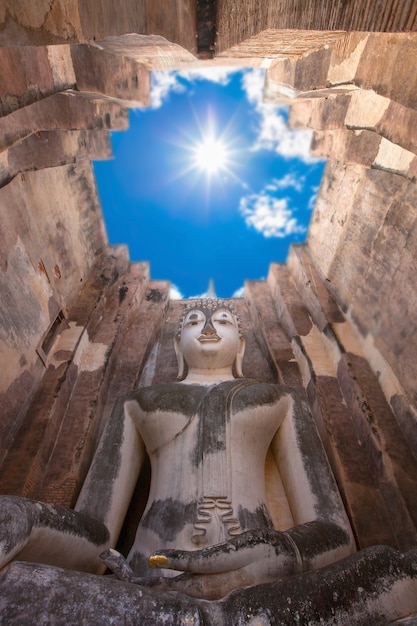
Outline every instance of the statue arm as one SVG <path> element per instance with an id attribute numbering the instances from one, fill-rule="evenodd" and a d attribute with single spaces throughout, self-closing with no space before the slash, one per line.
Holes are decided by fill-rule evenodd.
<path id="1" fill-rule="evenodd" d="M 132 402 L 126 402 L 126 398 L 121 398 L 115 405 L 104 431 L 75 507 L 76 510 L 92 516 L 105 524 L 110 533 L 109 547 L 114 547 L 117 541 L 145 456 L 145 449 L 143 441 L 136 427 L 129 410 Z"/>
<path id="2" fill-rule="evenodd" d="M 104 431 L 74 510 L 31 500 L 17 496 L 2 496 L 0 500 L 0 568 L 15 559 L 37 562 L 90 572 L 98 573 L 106 569 L 99 555 L 104 549 L 115 545 L 137 480 L 144 456 L 143 443 L 130 417 L 124 410 L 124 402 L 122 398 L 115 406 Z"/>
<path id="3" fill-rule="evenodd" d="M 258 529 L 244 532 L 224 543 L 194 551 L 172 550 L 161 550 L 150 556 L 150 565 L 187 572 L 174 578 L 160 579 L 161 589 L 180 591 L 191 596 L 213 599 L 222 597 L 237 587 L 265 583 L 290 577 L 312 569 L 312 560 L 317 556 L 317 552 L 333 553 L 342 546 L 341 554 L 329 561 L 337 560 L 343 556 L 343 547 L 348 539 L 344 530 L 335 524 L 319 520 L 295 527 L 285 532 L 272 529 Z"/>
<path id="4" fill-rule="evenodd" d="M 295 524 L 293 528 L 284 532 L 294 544 L 301 571 L 319 568 L 352 554 L 356 549 L 350 525 L 334 478 L 312 416 L 305 400 L 299 394 L 292 392 L 288 413 L 275 436 L 271 446 L 286 493 Z"/>

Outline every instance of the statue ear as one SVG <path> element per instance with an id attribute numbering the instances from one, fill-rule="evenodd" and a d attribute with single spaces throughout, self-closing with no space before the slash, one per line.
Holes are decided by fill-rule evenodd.
<path id="1" fill-rule="evenodd" d="M 180 380 L 184 377 L 184 364 L 185 364 L 180 344 L 180 333 L 178 333 L 175 337 L 174 342 L 174 346 L 177 359 L 178 367 L 178 372 L 177 379 Z"/>
<path id="2" fill-rule="evenodd" d="M 240 339 L 240 346 L 234 363 L 235 367 L 236 375 L 239 378 L 244 378 L 242 368 L 243 359 L 245 348 L 245 340 L 243 336 Z"/>

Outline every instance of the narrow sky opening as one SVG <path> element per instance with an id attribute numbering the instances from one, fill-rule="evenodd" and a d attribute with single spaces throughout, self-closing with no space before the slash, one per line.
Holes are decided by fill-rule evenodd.
<path id="1" fill-rule="evenodd" d="M 262 102 L 264 71 L 259 69 L 211 68 L 178 72 L 154 72 L 152 76 L 152 102 L 150 108 L 130 110 L 129 131 L 112 133 L 113 160 L 93 163 L 110 243 L 128 244 L 131 261 L 149 261 L 152 278 L 170 280 L 173 286 L 172 295 L 187 298 L 204 294 L 210 279 L 214 280 L 217 295 L 225 298 L 240 295 L 244 280 L 266 278 L 270 262 L 285 262 L 291 242 L 304 242 L 324 168 L 324 161 L 315 159 L 309 153 L 311 133 L 287 128 L 287 107 Z"/>

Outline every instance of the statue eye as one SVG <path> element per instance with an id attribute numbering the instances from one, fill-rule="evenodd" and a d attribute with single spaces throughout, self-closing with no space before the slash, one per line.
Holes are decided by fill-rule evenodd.
<path id="1" fill-rule="evenodd" d="M 220 313 L 215 316 L 214 321 L 220 324 L 225 325 L 231 323 L 229 316 L 226 312 L 222 312 L 224 313 Z"/>
<path id="2" fill-rule="evenodd" d="M 189 326 L 194 326 L 201 322 L 200 316 L 196 313 L 191 313 L 186 322 L 186 325 Z"/>

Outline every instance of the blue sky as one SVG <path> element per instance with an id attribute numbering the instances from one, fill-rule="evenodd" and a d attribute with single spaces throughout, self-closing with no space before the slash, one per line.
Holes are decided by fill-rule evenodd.
<path id="1" fill-rule="evenodd" d="M 129 131 L 112 133 L 113 160 L 93 163 L 110 243 L 128 244 L 131 261 L 149 261 L 152 279 L 171 280 L 173 297 L 192 297 L 204 294 L 210 278 L 214 279 L 217 295 L 224 298 L 240 295 L 244 280 L 266 278 L 270 262 L 285 262 L 291 243 L 304 241 L 325 163 L 309 156 L 310 132 L 287 129 L 287 108 L 262 102 L 264 71 L 259 69 L 242 69 L 213 68 L 204 71 L 156 72 L 152 75 L 151 107 L 130 111 Z"/>

